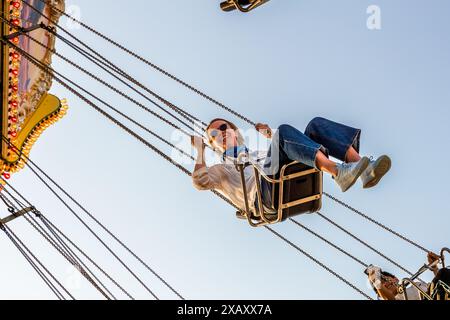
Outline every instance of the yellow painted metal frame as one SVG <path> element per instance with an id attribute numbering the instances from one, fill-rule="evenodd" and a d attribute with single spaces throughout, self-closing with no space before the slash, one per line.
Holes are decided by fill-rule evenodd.
<path id="1" fill-rule="evenodd" d="M 239 4 L 238 0 L 229 0 L 222 2 L 220 5 L 222 10 L 227 12 L 232 11 L 237 9 L 242 12 L 247 13 L 266 3 L 271 0 L 250 0 L 251 4 L 248 6 L 243 6 Z"/>
<path id="2" fill-rule="evenodd" d="M 450 253 L 450 248 L 442 248 L 440 255 L 440 260 L 437 261 L 431 264 L 425 265 L 419 269 L 419 270 L 416 274 L 409 278 L 405 278 L 401 281 L 400 292 L 405 295 L 405 300 L 408 300 L 407 292 L 406 290 L 409 284 L 418 290 L 418 291 L 425 300 L 434 300 L 437 298 L 441 298 L 436 296 L 436 291 L 440 285 L 445 289 L 446 293 L 444 300 L 450 300 L 450 287 L 444 283 L 437 284 L 438 286 L 430 288 L 430 294 L 421 289 L 414 281 L 416 279 L 422 274 L 428 270 L 431 270 L 431 268 L 436 266 L 440 263 L 442 264 L 442 268 L 446 268 L 445 259 L 445 252 Z"/>
<path id="3" fill-rule="evenodd" d="M 2 94 L 1 101 L 2 105 L 1 112 L 1 132 L 0 173 L 16 173 L 25 166 L 25 160 L 28 156 L 33 145 L 45 129 L 46 129 L 65 115 L 67 111 L 67 104 L 65 100 L 61 101 L 55 96 L 47 93 L 43 94 L 38 101 L 33 113 L 27 117 L 21 125 L 21 130 L 17 132 L 17 136 L 12 138 L 8 136 L 11 124 L 9 88 L 11 84 L 17 85 L 17 80 L 11 78 L 9 73 L 10 65 L 10 53 L 14 51 L 6 46 L 2 46 L 2 69 L 1 86 Z M 38 87 L 40 82 L 50 81 L 47 74 L 41 74 L 32 87 L 32 93 L 40 89 Z M 6 23 L 2 23 L 1 36 L 8 35 L 11 33 L 10 26 Z M 50 64 L 52 54 L 51 50 L 46 50 L 42 63 Z M 10 0 L 2 0 L 2 11 L 6 13 L 9 12 Z M 51 16 L 52 20 L 56 20 L 60 17 L 58 13 L 51 9 Z M 50 37 L 48 46 L 53 48 L 55 40 L 54 37 Z M 6 16 L 10 19 L 14 17 Z"/>
<path id="4" fill-rule="evenodd" d="M 250 226 L 255 227 L 259 227 L 278 223 L 283 220 L 283 211 L 286 209 L 310 202 L 316 201 L 321 199 L 323 195 L 323 173 L 316 169 L 310 169 L 290 175 L 284 175 L 287 169 L 298 164 L 298 162 L 293 162 L 282 167 L 280 171 L 280 178 L 276 179 L 270 178 L 257 163 L 250 161 L 249 164 L 254 168 L 255 181 L 257 188 L 258 211 L 252 214 L 248 200 L 247 188 L 244 174 L 245 166 L 242 162 L 242 156 L 238 160 L 236 165 L 240 173 L 244 197 L 245 207 L 245 211 L 242 213 L 246 218 Z M 303 176 L 311 175 L 313 174 L 320 174 L 320 193 L 309 197 L 286 203 L 284 203 L 284 184 L 289 181 Z M 279 184 L 278 207 L 277 213 L 269 213 L 265 211 L 262 199 L 261 185 L 260 180 L 261 178 L 272 184 L 272 198 L 274 200 L 275 186 Z"/>

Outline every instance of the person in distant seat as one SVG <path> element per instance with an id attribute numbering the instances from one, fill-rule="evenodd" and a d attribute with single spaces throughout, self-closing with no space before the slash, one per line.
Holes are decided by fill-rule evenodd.
<path id="1" fill-rule="evenodd" d="M 371 284 L 378 297 L 383 300 L 405 300 L 405 294 L 399 292 L 400 285 L 399 280 L 397 277 L 387 272 L 381 270 L 379 267 L 371 266 L 368 270 L 368 277 Z M 439 269 L 437 265 L 431 267 L 435 277 L 431 283 L 427 283 L 420 281 L 414 282 L 418 287 L 425 292 L 429 293 L 431 284 L 436 285 L 439 280 L 449 286 L 450 286 L 450 269 L 446 268 Z M 422 297 L 418 289 L 411 285 L 406 290 L 406 295 L 409 300 L 421 300 Z M 427 257 L 429 264 L 439 261 L 440 257 L 434 253 L 430 252 Z"/>
<path id="2" fill-rule="evenodd" d="M 382 178 L 391 168 L 391 160 L 388 156 L 384 155 L 375 160 L 371 160 L 367 157 L 361 157 L 359 153 L 361 130 L 318 117 L 312 120 L 307 127 L 304 133 L 289 125 L 281 125 L 275 133 L 265 124 L 256 124 L 256 130 L 272 141 L 268 153 L 260 152 L 249 152 L 237 127 L 229 121 L 224 119 L 215 119 L 211 121 L 206 130 L 206 135 L 212 148 L 222 154 L 224 159 L 237 158 L 244 152 L 257 162 L 262 163 L 265 173 L 270 176 L 275 176 L 284 165 L 297 161 L 311 167 L 330 174 L 344 193 L 349 189 L 361 178 L 364 188 L 371 188 L 377 185 Z M 197 150 L 197 160 L 192 176 L 194 186 L 200 190 L 216 190 L 228 197 L 236 206 L 244 210 L 245 206 L 240 173 L 236 169 L 234 164 L 226 162 L 209 167 L 205 164 L 205 143 L 202 137 L 192 136 L 192 144 Z M 256 198 L 256 184 L 253 170 L 250 165 L 244 170 L 250 209 L 254 211 Z M 263 201 L 271 202 L 271 197 L 270 187 L 263 178 L 261 184 Z M 330 160 L 329 155 L 341 161 L 340 163 Z"/>

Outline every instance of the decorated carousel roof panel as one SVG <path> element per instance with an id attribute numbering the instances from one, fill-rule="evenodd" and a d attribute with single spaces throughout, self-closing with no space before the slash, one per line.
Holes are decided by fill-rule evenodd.
<path id="1" fill-rule="evenodd" d="M 0 158 L 0 169 L 2 173 L 8 172 L 15 173 L 25 165 L 22 154 L 27 158 L 34 143 L 42 132 L 66 113 L 66 106 L 56 97 L 48 93 L 52 84 L 52 76 L 30 62 L 12 45 L 8 46 L 4 45 L 2 49 L 1 69 L 2 73 L 2 106 L 1 110 L 2 126 L 2 138 Z M 56 0 L 50 1 L 50 5 L 40 0 L 26 0 L 29 5 L 19 0 L 2 0 L 2 6 L 5 17 L 10 23 L 2 22 L 2 37 L 9 37 L 12 43 L 45 65 L 50 65 L 52 61 L 52 53 L 55 43 L 55 36 L 43 28 L 38 27 L 42 23 L 50 27 L 60 19 L 60 14 L 52 6 L 64 11 L 64 1 Z M 21 27 L 25 30 L 33 30 L 21 35 L 17 35 L 18 29 L 13 26 Z M 44 46 L 34 41 L 30 37 L 40 41 Z"/>

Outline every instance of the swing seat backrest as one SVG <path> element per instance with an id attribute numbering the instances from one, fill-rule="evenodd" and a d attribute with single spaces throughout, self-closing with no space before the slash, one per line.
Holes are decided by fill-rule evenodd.
<path id="1" fill-rule="evenodd" d="M 314 169 L 301 163 L 292 163 L 283 167 L 278 175 L 273 177 L 281 182 L 279 183 L 269 184 L 270 190 L 272 195 L 271 200 L 263 202 L 266 212 L 276 214 L 278 213 L 281 205 L 282 211 L 282 221 L 298 215 L 317 212 L 321 209 L 322 201 L 322 186 L 323 176 L 321 172 Z M 281 202 L 279 197 L 282 197 Z"/>

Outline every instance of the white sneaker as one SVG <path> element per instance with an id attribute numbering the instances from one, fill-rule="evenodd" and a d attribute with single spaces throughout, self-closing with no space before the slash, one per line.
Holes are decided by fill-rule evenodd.
<path id="1" fill-rule="evenodd" d="M 338 171 L 338 175 L 334 179 L 344 193 L 353 186 L 361 175 L 367 168 L 370 162 L 369 158 L 363 157 L 359 162 L 353 163 L 346 163 L 338 164 L 337 167 Z"/>
<path id="2" fill-rule="evenodd" d="M 361 179 L 363 184 L 363 188 L 367 189 L 376 186 L 385 174 L 390 170 L 391 166 L 391 160 L 388 156 L 384 155 L 376 160 L 370 160 L 370 164 L 361 176 Z"/>

